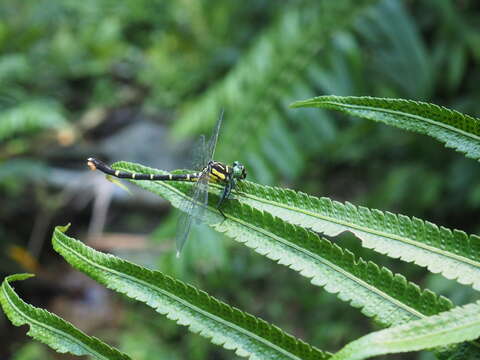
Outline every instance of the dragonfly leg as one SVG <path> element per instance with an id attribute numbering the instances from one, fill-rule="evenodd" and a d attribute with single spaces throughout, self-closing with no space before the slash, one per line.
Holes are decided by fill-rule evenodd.
<path id="1" fill-rule="evenodd" d="M 220 212 L 224 219 L 223 218 L 222 224 L 227 218 L 227 217 L 224 213 L 221 208 L 218 208 L 219 212 Z"/>
<path id="2" fill-rule="evenodd" d="M 229 195 L 230 195 L 231 191 L 235 186 L 235 180 L 233 179 L 231 179 L 225 186 L 222 194 L 217 205 L 217 208 L 222 215 L 225 219 L 227 218 L 225 214 L 223 212 L 221 208 L 222 205 L 225 199 L 228 199 Z"/>
<path id="3" fill-rule="evenodd" d="M 227 184 L 225 187 L 223 192 L 221 196 L 217 205 L 217 208 L 224 218 L 225 219 L 227 218 L 223 211 L 222 211 L 221 207 L 223 203 L 223 202 L 228 196 L 230 192 L 230 184 Z"/>

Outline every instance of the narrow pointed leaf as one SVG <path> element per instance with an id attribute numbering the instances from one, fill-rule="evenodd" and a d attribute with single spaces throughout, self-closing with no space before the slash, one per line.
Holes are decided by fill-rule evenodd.
<path id="1" fill-rule="evenodd" d="M 251 359 L 292 359 L 296 360 L 309 359 L 326 359 L 331 356 L 289 335 L 278 328 L 262 320 L 228 305 L 189 285 L 165 275 L 160 272 L 150 270 L 113 256 L 101 253 L 90 248 L 78 241 L 65 235 L 63 227 L 57 227 L 54 232 L 52 240 L 54 248 L 73 266 L 107 287 L 149 305 L 158 312 L 165 315 L 179 324 L 188 326 L 191 331 L 207 338 L 213 343 L 235 351 L 237 355 L 249 357 Z"/>
<path id="2" fill-rule="evenodd" d="M 385 354 L 407 352 L 446 346 L 466 341 L 473 340 L 480 337 L 480 306 L 478 302 L 461 307 L 457 307 L 449 311 L 433 316 L 369 334 L 349 344 L 331 358 L 333 360 L 358 360 Z M 477 344 L 478 347 L 477 356 L 480 355 L 480 344 Z"/>
<path id="3" fill-rule="evenodd" d="M 6 277 L 1 285 L 0 294 L 0 302 L 4 312 L 13 324 L 17 326 L 28 324 L 30 328 L 27 334 L 33 338 L 44 343 L 60 353 L 69 353 L 80 356 L 85 355 L 89 355 L 95 359 L 108 360 L 125 360 L 130 359 L 128 356 L 111 347 L 94 337 L 90 337 L 59 317 L 45 310 L 34 307 L 24 302 L 15 292 L 9 282 L 28 279 L 34 275 L 29 274 L 17 274 Z"/>
<path id="4" fill-rule="evenodd" d="M 337 110 L 355 116 L 384 123 L 393 126 L 431 136 L 443 143 L 448 147 L 463 153 L 468 157 L 478 160 L 480 159 L 480 119 L 472 117 L 450 109 L 433 104 L 401 99 L 392 99 L 384 98 L 362 97 L 321 96 L 310 99 L 293 103 L 291 107 L 316 107 Z"/>
<path id="5" fill-rule="evenodd" d="M 312 280 L 313 284 L 325 287 L 327 291 L 334 293 L 341 299 L 349 302 L 355 307 L 360 308 L 365 315 L 372 317 L 384 325 L 399 324 L 413 319 L 417 319 L 450 309 L 452 304 L 446 299 L 426 290 L 420 290 L 418 286 L 409 282 L 401 275 L 395 275 L 385 268 L 380 268 L 373 263 L 354 258 L 353 254 L 301 227 L 290 224 L 265 212 L 260 211 L 242 203 L 243 193 L 237 193 L 234 199 L 230 199 L 222 209 L 228 219 L 224 219 L 213 206 L 209 206 L 205 212 L 205 222 L 235 240 L 245 244 L 257 252 L 293 269 Z M 136 184 L 169 200 L 173 206 L 180 208 L 192 185 L 186 182 L 148 181 L 132 181 Z M 162 173 L 164 172 L 129 163 L 122 162 L 114 165 L 115 169 L 132 172 Z M 219 189 L 212 184 L 209 198 L 212 204 L 217 204 Z"/>
<path id="6" fill-rule="evenodd" d="M 446 277 L 480 290 L 480 237 L 476 235 L 467 235 L 464 231 L 450 229 L 419 219 L 354 205 L 348 202 L 341 203 L 325 197 L 319 198 L 288 189 L 261 185 L 247 181 L 238 182 L 234 196 L 241 203 L 271 214 L 293 224 L 330 236 L 336 236 L 346 231 L 351 232 L 361 240 L 364 246 L 380 253 L 425 267 L 434 273 L 439 273 Z M 170 193 L 161 194 L 160 189 L 168 189 L 178 193 L 177 188 L 186 190 L 180 183 L 174 187 L 166 183 L 153 185 L 146 182 L 137 182 L 137 184 L 170 200 L 174 206 L 179 207 L 182 203 L 172 199 Z M 158 170 L 129 163 L 122 162 L 117 164 L 119 169 L 141 172 L 167 173 Z M 182 200 L 184 195 L 177 193 Z M 219 187 L 212 186 L 219 192 Z"/>
<path id="7" fill-rule="evenodd" d="M 470 285 L 480 291 L 480 237 L 476 235 L 468 235 L 464 232 L 459 230 L 453 230 L 419 219 L 368 208 L 356 206 L 348 202 L 342 203 L 324 197 L 320 198 L 287 189 L 265 186 L 246 181 L 243 181 L 238 187 L 240 201 L 262 211 L 266 211 L 284 220 L 329 236 L 336 236 L 346 231 L 351 232 L 360 239 L 365 247 L 370 248 L 380 253 L 425 267 L 434 273 L 439 273 L 449 279 L 454 279 L 463 284 Z"/>

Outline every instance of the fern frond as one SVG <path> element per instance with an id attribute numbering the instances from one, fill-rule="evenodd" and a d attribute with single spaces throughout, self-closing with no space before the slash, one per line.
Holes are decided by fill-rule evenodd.
<path id="1" fill-rule="evenodd" d="M 359 238 L 364 246 L 383 254 L 422 266 L 427 267 L 432 273 L 439 273 L 449 279 L 454 279 L 463 284 L 470 285 L 480 291 L 480 237 L 476 235 L 468 235 L 464 232 L 459 230 L 453 230 L 419 219 L 354 205 L 348 202 L 344 203 L 337 202 L 325 197 L 319 198 L 288 189 L 260 185 L 249 181 L 243 181 L 236 187 L 241 194 L 240 201 L 259 210 L 266 211 L 288 222 L 305 227 L 329 236 L 336 236 L 345 231 L 349 231 Z"/>
<path id="2" fill-rule="evenodd" d="M 416 99 L 423 98 L 431 98 L 433 92 L 432 71 L 434 67 L 427 51 L 426 41 L 422 39 L 420 29 L 412 15 L 408 10 L 407 4 L 401 1 L 391 0 L 386 0 L 371 8 L 355 25 L 362 40 L 362 49 L 368 49 L 368 60 L 366 64 L 370 76 L 375 76 L 372 86 L 378 89 L 369 93 L 382 93 L 381 88 L 387 86 L 397 88 L 403 97 Z M 330 91 L 324 93 L 341 95 L 349 94 Z"/>
<path id="3" fill-rule="evenodd" d="M 470 285 L 476 289 L 480 289 L 480 237 L 476 235 L 467 235 L 464 231 L 450 229 L 419 219 L 363 207 L 358 207 L 350 203 L 341 203 L 324 197 L 319 198 L 288 189 L 266 186 L 243 180 L 237 185 L 236 200 L 258 210 L 267 212 L 287 222 L 330 236 L 336 236 L 345 231 L 351 232 L 361 240 L 364 246 L 380 253 L 425 267 L 435 273 L 439 273 L 449 279 L 454 279 L 463 284 Z M 172 186 L 164 183 L 151 184 L 135 182 L 140 186 L 165 197 L 170 196 L 169 200 L 177 207 L 181 206 L 181 201 L 173 202 L 170 193 L 161 193 L 162 188 Z M 116 167 L 121 170 L 140 172 L 165 173 L 158 170 L 129 163 L 119 162 Z"/>
<path id="4" fill-rule="evenodd" d="M 65 227 L 56 227 L 52 239 L 53 247 L 73 266 L 107 287 L 137 300 L 142 301 L 178 324 L 188 326 L 190 331 L 197 333 L 207 338 L 213 343 L 235 351 L 237 355 L 250 357 L 252 359 L 327 359 L 329 354 L 321 351 L 289 335 L 278 328 L 262 320 L 228 305 L 189 285 L 165 275 L 160 272 L 147 269 L 116 257 L 99 252 L 64 234 Z"/>
<path id="5" fill-rule="evenodd" d="M 480 336 L 480 303 L 476 302 L 462 307 L 458 307 L 446 312 L 420 320 L 410 322 L 402 325 L 371 333 L 361 338 L 350 343 L 341 350 L 332 356 L 331 360 L 360 360 L 375 356 L 393 353 L 398 353 L 407 352 L 446 346 L 476 339 Z M 477 349 L 477 359 L 480 355 L 480 346 Z"/>
<path id="6" fill-rule="evenodd" d="M 324 287 L 328 291 L 336 294 L 341 300 L 350 302 L 354 307 L 361 308 L 364 314 L 373 318 L 385 325 L 397 324 L 437 313 L 451 308 L 451 302 L 443 297 L 439 297 L 429 290 L 420 290 L 418 286 L 409 282 L 401 275 L 395 275 L 385 268 L 380 268 L 373 263 L 358 259 L 351 253 L 303 228 L 286 222 L 266 212 L 261 211 L 244 204 L 244 193 L 236 193 L 234 199 L 230 199 L 222 209 L 228 219 L 223 219 L 214 206 L 209 206 L 205 213 L 205 222 L 219 231 L 277 262 L 290 267 L 304 276 L 310 278 L 313 284 Z M 186 182 L 146 181 L 132 181 L 137 185 L 169 200 L 172 205 L 181 209 L 192 185 Z M 166 173 L 161 171 L 125 162 L 120 162 L 113 165 L 114 169 L 140 173 Z M 212 204 L 217 204 L 219 189 L 213 185 L 209 198 Z"/>
<path id="7" fill-rule="evenodd" d="M 218 143 L 218 151 L 225 160 L 232 161 L 237 159 L 244 149 L 248 148 L 254 159 L 248 157 L 244 160 L 255 175 L 265 181 L 273 171 L 291 177 L 299 172 L 302 162 L 302 155 L 299 151 L 301 140 L 281 134 L 291 135 L 287 123 L 295 116 L 287 113 L 285 103 L 299 96 L 313 94 L 313 84 L 309 84 L 309 64 L 320 62 L 318 53 L 329 45 L 333 36 L 347 30 L 362 11 L 370 5 L 377 3 L 377 0 L 338 1 L 320 0 L 309 5 L 285 10 L 282 15 L 258 40 L 251 49 L 225 78 L 213 86 L 186 109 L 175 125 L 174 133 L 184 135 L 208 129 L 218 116 L 220 109 L 225 108 L 227 120 L 222 131 L 222 143 Z M 290 158 L 290 167 L 281 167 L 286 163 L 279 160 Z M 271 164 L 267 166 L 255 166 L 258 162 Z M 301 127 L 302 121 L 298 119 L 297 123 Z M 271 151 L 273 144 L 275 151 Z"/>
<path id="8" fill-rule="evenodd" d="M 122 353 L 106 344 L 94 337 L 90 337 L 59 317 L 45 310 L 34 307 L 24 302 L 15 292 L 9 282 L 28 279 L 34 275 L 28 274 L 17 274 L 6 277 L 3 282 L 0 289 L 0 302 L 4 312 L 13 324 L 17 326 L 28 325 L 30 328 L 27 334 L 33 338 L 46 344 L 59 353 L 70 353 L 74 355 L 91 355 L 94 359 L 105 360 L 126 360 L 130 359 L 127 355 Z"/>
<path id="9" fill-rule="evenodd" d="M 33 133 L 38 131 L 50 129 L 57 129 L 66 126 L 67 122 L 61 112 L 59 106 L 51 102 L 45 101 L 31 101 L 33 102 L 24 103 L 10 109 L 0 112 L 0 142 L 10 137 L 17 135 Z"/>
<path id="10" fill-rule="evenodd" d="M 293 103 L 290 107 L 316 107 L 337 110 L 353 116 L 357 116 L 367 119 L 385 123 L 385 124 L 431 136 L 443 143 L 448 147 L 463 153 L 469 157 L 480 161 L 480 119 L 472 117 L 450 109 L 433 104 L 408 100 L 367 97 L 320 96 L 310 99 Z"/>

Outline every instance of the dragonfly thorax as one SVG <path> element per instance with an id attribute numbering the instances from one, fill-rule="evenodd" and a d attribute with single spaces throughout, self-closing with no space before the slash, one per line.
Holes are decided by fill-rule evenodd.
<path id="1" fill-rule="evenodd" d="M 210 161 L 207 166 L 210 176 L 210 181 L 223 183 L 227 183 L 233 180 L 241 180 L 245 179 L 246 175 L 246 171 L 244 166 L 237 161 L 234 162 L 232 166 L 227 165 L 223 163 L 216 161 Z"/>

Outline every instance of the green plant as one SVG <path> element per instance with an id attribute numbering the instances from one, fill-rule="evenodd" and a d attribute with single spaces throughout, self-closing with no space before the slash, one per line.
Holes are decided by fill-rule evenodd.
<path id="1" fill-rule="evenodd" d="M 280 177 L 292 179 L 299 175 L 305 167 L 309 156 L 319 151 L 322 138 L 328 137 L 335 130 L 329 121 L 317 122 L 314 117 L 287 111 L 289 102 L 300 97 L 312 96 L 318 87 L 332 89 L 334 83 L 339 84 L 339 75 L 328 68 L 328 62 L 341 63 L 347 67 L 356 65 L 355 53 L 356 45 L 351 35 L 355 20 L 363 16 L 370 7 L 379 2 L 375 0 L 349 1 L 338 2 L 308 2 L 303 6 L 295 6 L 285 9 L 258 38 L 246 54 L 226 76 L 209 87 L 208 91 L 183 106 L 181 114 L 173 129 L 176 135 L 191 134 L 209 128 L 219 109 L 224 107 L 229 120 L 222 130 L 222 143 L 218 143 L 218 150 L 227 161 L 234 161 L 241 153 L 241 149 L 249 149 L 248 155 L 241 157 L 250 170 L 249 175 L 263 183 L 273 183 Z M 293 123 L 300 129 L 292 137 L 288 126 Z M 351 88 L 346 85 L 344 89 L 348 94 Z"/>
<path id="2" fill-rule="evenodd" d="M 345 11 L 336 12 L 336 3 L 330 1 L 290 0 L 275 4 L 262 0 L 246 0 L 240 3 L 210 0 L 167 2 L 159 0 L 94 1 L 31 1 L 3 0 L 0 5 L 0 126 L 4 116 L 32 103 L 45 103 L 46 113 L 36 112 L 38 118 L 57 112 L 80 130 L 77 146 L 63 150 L 44 139 L 58 132 L 48 126 L 39 136 L 34 132 L 17 133 L 0 142 L 0 242 L 23 245 L 35 230 L 25 219 L 41 218 L 58 187 L 71 182 L 51 173 L 77 167 L 84 176 L 83 158 L 96 152 L 106 139 L 101 134 L 124 108 L 153 111 L 153 119 L 164 125 L 173 109 L 178 116 L 171 122 L 177 133 L 193 135 L 206 130 L 224 106 L 229 125 L 222 134 L 222 145 L 217 152 L 218 160 L 247 160 L 250 178 L 262 184 L 282 186 L 384 210 L 383 216 L 374 211 L 365 218 L 372 225 L 390 222 L 412 222 L 412 228 L 444 235 L 444 230 L 418 218 L 477 234 L 479 229 L 476 219 L 480 204 L 479 169 L 476 162 L 436 145 L 435 140 L 353 118 L 342 117 L 336 121 L 334 113 L 316 109 L 291 110 L 286 105 L 292 101 L 322 94 L 350 95 L 369 94 L 375 96 L 414 99 L 438 103 L 478 117 L 480 60 L 478 41 L 478 8 L 473 0 L 426 0 L 419 2 L 391 0 L 372 2 L 343 1 Z M 212 293 L 273 322 L 326 349 L 335 349 L 376 327 L 360 312 L 320 289 L 306 286 L 308 281 L 231 241 L 219 242 L 223 235 L 203 226 L 179 261 L 169 254 L 170 239 L 174 234 L 175 222 L 141 208 L 124 212 L 113 205 L 110 211 L 120 215 L 108 228 L 142 232 L 158 223 L 152 246 L 162 248 L 162 253 L 149 252 L 149 264 Z M 463 305 L 473 300 L 473 289 L 403 262 L 373 253 L 368 246 L 409 260 L 410 242 L 422 247 L 429 246 L 397 232 L 382 233 L 376 228 L 364 230 L 360 216 L 369 213 L 365 208 L 334 202 L 327 198 L 319 204 L 326 210 L 311 216 L 311 225 L 331 237 L 344 230 L 349 232 L 332 240 L 358 255 L 391 268 Z M 168 358 L 231 358 L 230 353 L 170 322 L 147 315 L 150 309 L 126 301 L 122 307 L 138 321 L 128 321 L 114 335 L 120 349 L 137 359 Z M 438 271 L 436 263 L 446 261 L 451 268 L 442 274 L 451 277 L 465 269 L 469 278 L 469 264 L 443 254 L 430 262 L 417 250 L 411 260 Z M 301 16 L 310 10 L 320 9 L 321 2 L 332 3 L 322 11 L 322 22 L 304 23 Z M 470 236 L 455 231 L 442 239 L 447 242 L 471 242 Z M 2 332 L 8 339 L 0 355 L 17 352 L 11 331 Z M 243 124 L 256 123 L 254 136 L 236 137 Z M 13 273 L 11 261 L 2 256 L 0 261 L 4 274 Z M 107 158 L 121 159 L 126 156 L 116 151 L 103 154 Z M 47 266 L 51 252 L 42 251 L 41 264 Z M 75 220 L 75 231 L 83 231 L 82 217 Z M 329 215 L 331 211 L 344 214 L 340 220 Z M 231 101 L 224 100 L 217 88 L 223 89 Z M 392 217 L 387 211 L 412 215 Z M 398 242 L 393 250 L 387 245 L 389 240 Z M 295 207 L 312 199 L 300 198 Z M 77 205 L 76 201 L 67 201 L 67 208 Z M 354 232 L 366 246 L 355 242 Z M 125 346 L 124 337 L 130 337 L 130 346 Z M 49 349 L 33 341 L 43 352 Z M 82 130 L 88 130 L 84 143 Z M 302 214 L 312 209 L 300 208 Z"/>
<path id="3" fill-rule="evenodd" d="M 334 236 L 348 230 L 363 241 L 363 245 L 386 255 L 413 262 L 478 290 L 480 286 L 480 238 L 417 219 L 315 197 L 286 189 L 270 187 L 244 181 L 224 208 L 227 219 L 223 219 L 215 209 L 219 188 L 213 185 L 205 217 L 206 223 L 214 229 L 311 279 L 312 284 L 323 287 L 388 329 L 372 333 L 347 345 L 336 354 L 321 351 L 295 338 L 267 322 L 232 307 L 191 286 L 156 271 L 152 271 L 110 255 L 100 253 L 65 235 L 66 227 L 57 227 L 52 238 L 53 246 L 71 265 L 111 289 L 148 305 L 158 312 L 240 355 L 256 359 L 361 359 L 376 355 L 434 348 L 439 359 L 474 358 L 480 357 L 480 346 L 475 340 L 480 336 L 480 303 L 473 303 L 463 307 L 455 307 L 450 300 L 420 287 L 386 268 L 364 260 L 329 240 L 318 236 L 314 231 Z M 432 136 L 475 159 L 480 158 L 476 150 L 480 144 L 477 136 L 480 120 L 432 104 L 393 99 L 341 97 L 319 97 L 295 103 L 294 107 L 327 107 Z M 74 354 L 88 354 L 100 359 L 116 359 L 127 358 L 96 339 L 87 336 L 55 316 L 26 304 L 14 293 L 9 281 L 26 279 L 29 275 L 14 275 L 4 280 L 0 293 L 0 300 L 4 311 L 15 325 L 30 324 L 30 335 L 63 352 L 68 351 Z M 129 180 L 134 183 L 166 199 L 181 210 L 192 184 L 179 182 L 147 182 Z M 120 161 L 113 165 L 115 169 L 134 172 L 162 173 L 166 172 Z"/>

